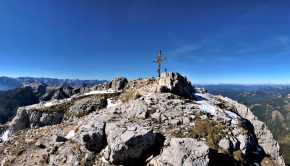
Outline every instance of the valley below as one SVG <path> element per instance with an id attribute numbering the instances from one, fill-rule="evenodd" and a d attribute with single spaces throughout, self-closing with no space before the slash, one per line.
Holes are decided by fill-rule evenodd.
<path id="1" fill-rule="evenodd" d="M 281 154 L 282 154 L 286 162 L 289 166 L 290 162 L 290 107 L 290 86 L 268 85 L 259 86 L 255 85 L 250 86 L 236 85 L 211 85 L 209 86 L 204 86 L 209 92 L 218 95 L 222 95 L 230 98 L 244 104 L 249 107 L 254 114 L 262 121 L 266 123 L 267 127 L 271 130 L 275 139 L 279 142 Z"/>

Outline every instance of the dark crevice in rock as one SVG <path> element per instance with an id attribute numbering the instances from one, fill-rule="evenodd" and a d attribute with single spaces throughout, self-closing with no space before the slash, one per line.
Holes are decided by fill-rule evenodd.
<path id="1" fill-rule="evenodd" d="M 105 132 L 106 127 L 107 123 L 104 123 L 103 130 L 103 144 L 102 142 L 103 145 L 101 149 L 101 150 L 105 148 L 108 144 L 107 139 Z"/>
<path id="2" fill-rule="evenodd" d="M 151 149 L 152 149 L 152 150 L 151 154 L 152 153 L 154 157 L 160 154 L 161 152 L 161 150 L 164 145 L 165 139 L 166 139 L 165 136 L 164 136 L 160 133 L 156 133 L 155 143 Z"/>
<path id="3" fill-rule="evenodd" d="M 263 158 L 268 156 L 270 156 L 266 154 L 263 148 L 259 145 L 255 132 L 254 127 L 250 121 L 246 119 L 242 118 L 242 127 L 248 130 L 249 134 L 249 138 L 247 143 L 246 146 L 247 146 L 244 158 L 245 160 L 248 164 L 259 163 L 263 160 Z"/>
<path id="4" fill-rule="evenodd" d="M 120 164 L 126 166 L 137 166 L 135 165 L 142 166 L 146 166 L 146 160 L 152 155 L 154 157 L 160 154 L 162 148 L 164 144 L 165 138 L 162 134 L 158 133 L 156 133 L 155 137 L 155 141 L 154 145 L 149 148 L 145 151 L 143 153 L 141 157 L 139 158 L 131 158 L 126 161 L 127 162 L 121 163 L 113 163 L 118 165 Z M 130 143 L 126 145 L 130 148 Z M 135 140 L 138 140 L 138 137 L 136 137 Z M 135 144 L 134 142 L 133 144 Z"/>
<path id="5" fill-rule="evenodd" d="M 246 165 L 243 162 L 235 160 L 232 156 L 228 155 L 229 154 L 218 153 L 218 151 L 214 149 L 210 149 L 209 156 L 209 166 L 237 166 Z"/>

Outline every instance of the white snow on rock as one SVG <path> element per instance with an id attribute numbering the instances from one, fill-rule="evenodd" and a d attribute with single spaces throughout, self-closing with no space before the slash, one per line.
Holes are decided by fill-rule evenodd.
<path id="1" fill-rule="evenodd" d="M 232 126 L 233 125 L 237 125 L 238 123 L 238 119 L 237 121 L 238 116 L 234 113 L 230 111 L 225 110 L 225 112 L 228 118 L 230 118 Z"/>
<path id="2" fill-rule="evenodd" d="M 121 91 L 115 91 L 111 89 L 109 89 L 104 91 L 94 90 L 84 94 L 85 95 L 101 94 L 107 94 L 119 92 Z"/>
<path id="3" fill-rule="evenodd" d="M 0 138 L 1 138 L 3 142 L 7 141 L 9 138 L 9 130 L 6 130 L 2 135 Z"/>
<path id="4" fill-rule="evenodd" d="M 195 98 L 198 100 L 204 100 L 204 99 L 208 100 L 209 99 L 208 95 L 201 93 L 194 93 Z"/>
<path id="5" fill-rule="evenodd" d="M 212 115 L 216 115 L 216 110 L 218 109 L 214 106 L 213 106 L 206 102 L 198 102 L 202 105 L 198 105 L 199 109 L 201 109 L 203 111 L 208 113 Z"/>
<path id="6" fill-rule="evenodd" d="M 49 107 L 53 105 L 53 102 L 47 102 L 43 105 L 46 107 Z"/>
<path id="7" fill-rule="evenodd" d="M 75 137 L 76 134 L 74 130 L 73 130 L 69 131 L 69 132 L 66 136 L 65 138 L 69 139 L 73 139 L 71 138 Z"/>
<path id="8" fill-rule="evenodd" d="M 108 108 L 114 107 L 121 104 L 121 102 L 120 101 L 116 101 L 113 103 L 111 99 L 107 99 L 107 104 L 108 102 L 107 107 Z"/>

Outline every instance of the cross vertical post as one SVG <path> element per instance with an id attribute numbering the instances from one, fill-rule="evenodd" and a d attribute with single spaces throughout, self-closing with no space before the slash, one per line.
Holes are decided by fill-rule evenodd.
<path id="1" fill-rule="evenodd" d="M 157 73 L 158 71 L 158 77 L 162 76 L 161 75 L 161 69 L 160 71 L 161 66 L 161 62 L 167 58 L 163 57 L 162 58 L 162 54 L 160 49 L 158 52 L 158 55 L 156 59 L 155 57 L 154 63 L 155 61 L 158 65 Z"/>

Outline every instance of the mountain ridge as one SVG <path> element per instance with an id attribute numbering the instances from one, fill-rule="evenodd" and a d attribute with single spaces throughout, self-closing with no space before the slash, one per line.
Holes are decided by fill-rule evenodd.
<path id="1" fill-rule="evenodd" d="M 41 84 L 39 83 L 48 84 L 59 84 L 73 86 L 79 86 L 85 84 L 90 85 L 102 83 L 106 82 L 106 80 L 96 80 L 98 79 L 93 80 L 89 80 L 71 79 L 62 79 L 54 78 L 36 77 L 22 77 L 12 78 L 14 77 L 1 76 L 0 79 L 0 90 L 8 90 L 17 88 L 28 85 L 35 84 Z"/>
<path id="2" fill-rule="evenodd" d="M 117 78 L 109 82 L 91 87 L 82 93 L 78 93 L 67 99 L 46 102 L 19 108 L 16 115 L 8 125 L 8 138 L 0 148 L 0 158 L 3 164 L 13 163 L 14 165 L 29 164 L 53 165 L 155 165 L 247 165 L 260 164 L 285 165 L 283 159 L 279 153 L 279 145 L 273 138 L 272 134 L 264 123 L 258 120 L 247 107 L 226 97 L 211 95 L 203 89 L 194 88 L 186 78 L 178 73 L 163 73 L 160 78 L 147 78 L 128 81 L 126 78 Z"/>

